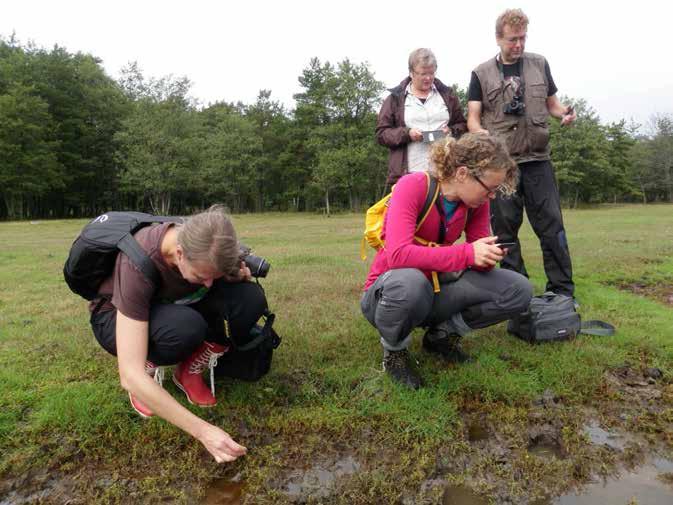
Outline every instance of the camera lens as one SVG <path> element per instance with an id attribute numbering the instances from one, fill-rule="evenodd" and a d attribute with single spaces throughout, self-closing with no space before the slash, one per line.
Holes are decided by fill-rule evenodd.
<path id="1" fill-rule="evenodd" d="M 257 277 L 266 277 L 270 269 L 270 265 L 264 258 L 250 254 L 244 257 L 244 261 L 247 267 L 250 269 L 252 276 Z"/>

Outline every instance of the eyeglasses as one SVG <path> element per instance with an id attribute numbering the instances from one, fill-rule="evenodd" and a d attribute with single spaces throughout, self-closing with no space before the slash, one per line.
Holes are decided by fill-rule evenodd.
<path id="1" fill-rule="evenodd" d="M 479 176 L 472 174 L 470 174 L 486 191 L 488 195 L 495 195 L 498 190 L 500 189 L 500 185 L 499 185 L 494 188 L 489 188 L 479 177 Z"/>
<path id="2" fill-rule="evenodd" d="M 504 41 L 509 45 L 516 45 L 518 41 L 522 44 L 524 44 L 526 40 L 527 35 L 522 35 L 524 36 L 517 37 L 513 37 L 503 38 Z"/>
<path id="3" fill-rule="evenodd" d="M 413 74 L 414 74 L 421 78 L 434 78 L 435 76 L 435 72 L 417 72 L 416 70 L 412 70 Z"/>

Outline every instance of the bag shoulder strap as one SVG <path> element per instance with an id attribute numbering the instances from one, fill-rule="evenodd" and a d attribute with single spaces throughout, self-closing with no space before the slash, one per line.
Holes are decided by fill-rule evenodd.
<path id="1" fill-rule="evenodd" d="M 160 224 L 171 222 L 176 223 L 184 223 L 184 219 L 180 217 L 172 216 L 146 216 L 148 217 L 139 218 L 137 222 L 130 232 L 131 234 L 135 234 L 139 229 L 148 225 L 155 224 L 155 223 Z"/>
<path id="2" fill-rule="evenodd" d="M 417 222 L 416 231 L 418 231 L 428 216 L 433 207 L 434 202 L 436 201 L 439 193 L 439 185 L 437 180 L 426 171 L 425 174 L 427 181 L 426 197 L 422 211 Z"/>
<path id="3" fill-rule="evenodd" d="M 117 244 L 117 246 L 143 274 L 157 289 L 161 283 L 160 274 L 153 262 L 133 236 L 137 231 L 146 226 L 151 224 L 172 222 L 177 223 L 184 223 L 184 218 L 173 216 L 160 216 L 144 215 L 136 220 L 137 222 L 128 233 L 123 236 Z"/>
<path id="4" fill-rule="evenodd" d="M 117 246 L 129 259 L 134 265 L 136 265 L 146 278 L 150 280 L 155 287 L 158 288 L 160 284 L 160 274 L 151 259 L 141 247 L 132 234 L 128 233 L 118 242 Z"/>
<path id="5" fill-rule="evenodd" d="M 234 348 L 238 351 L 243 352 L 251 350 L 258 347 L 262 343 L 265 341 L 270 340 L 270 344 L 274 350 L 276 348 L 281 344 L 281 339 L 272 327 L 275 320 L 275 314 L 266 309 L 263 317 L 265 320 L 264 324 L 258 336 L 257 336 L 249 342 L 240 346 L 235 343 L 233 338 L 229 335 L 228 336 Z"/>
<path id="6" fill-rule="evenodd" d="M 582 321 L 581 326 L 580 333 L 584 334 L 600 336 L 611 336 L 615 334 L 615 327 L 612 325 L 603 321 L 597 320 L 591 320 L 587 321 Z"/>

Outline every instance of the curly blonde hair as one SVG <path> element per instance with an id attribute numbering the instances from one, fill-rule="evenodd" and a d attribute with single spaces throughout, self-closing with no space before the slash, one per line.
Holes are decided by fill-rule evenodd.
<path id="1" fill-rule="evenodd" d="M 504 25 L 510 26 L 513 29 L 521 29 L 519 28 L 527 29 L 529 20 L 525 13 L 520 9 L 508 9 L 498 16 L 496 23 L 496 35 L 498 38 L 502 38 L 504 34 Z"/>
<path id="2" fill-rule="evenodd" d="M 515 192 L 518 181 L 518 169 L 516 164 L 509 154 L 505 145 L 496 137 L 481 133 L 466 133 L 457 140 L 449 136 L 433 145 L 431 153 L 432 166 L 431 171 L 440 181 L 448 181 L 454 178 L 457 169 L 462 166 L 466 167 L 471 175 L 479 177 L 488 171 L 507 171 L 503 183 L 499 186 L 497 191 L 505 195 L 511 195 Z"/>
<path id="3" fill-rule="evenodd" d="M 187 260 L 207 263 L 213 267 L 219 272 L 230 275 L 234 275 L 238 272 L 240 265 L 238 239 L 232 223 L 224 205 L 214 205 L 205 211 L 194 215 L 186 219 L 185 223 L 179 226 L 178 230 L 177 243 L 181 246 Z"/>

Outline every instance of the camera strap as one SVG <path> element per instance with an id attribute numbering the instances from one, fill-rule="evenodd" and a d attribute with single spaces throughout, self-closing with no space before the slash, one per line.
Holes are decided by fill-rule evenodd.
<path id="1" fill-rule="evenodd" d="M 519 88 L 519 93 L 514 93 L 523 97 L 525 89 L 525 84 L 523 72 L 523 53 L 517 62 L 517 70 L 519 78 L 520 87 Z M 500 53 L 496 57 L 496 61 L 501 78 L 502 87 L 504 92 L 505 79 L 504 72 L 504 66 L 501 60 Z"/>

